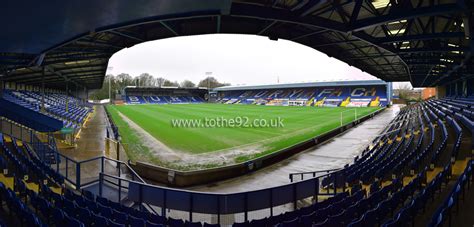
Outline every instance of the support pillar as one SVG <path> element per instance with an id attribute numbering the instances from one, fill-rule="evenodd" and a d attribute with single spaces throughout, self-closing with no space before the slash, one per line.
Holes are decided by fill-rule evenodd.
<path id="1" fill-rule="evenodd" d="M 3 98 L 4 87 L 4 83 L 3 79 L 4 75 L 0 75 L 0 99 Z"/>
<path id="2" fill-rule="evenodd" d="M 84 91 L 83 102 L 84 106 L 87 102 L 88 100 L 88 91 L 86 87 L 84 87 Z"/>
<path id="3" fill-rule="evenodd" d="M 41 94 L 41 112 L 44 113 L 45 111 L 45 69 L 43 66 L 42 73 L 42 77 Z"/>
<path id="4" fill-rule="evenodd" d="M 68 82 L 66 79 L 66 113 L 69 113 L 69 105 L 68 90 L 69 92 L 68 87 Z"/>
<path id="5" fill-rule="evenodd" d="M 120 160 L 120 140 L 117 140 L 116 147 L 116 159 L 119 160 Z"/>
<path id="6" fill-rule="evenodd" d="M 77 99 L 79 96 L 78 86 L 76 84 L 75 87 L 75 95 Z"/>

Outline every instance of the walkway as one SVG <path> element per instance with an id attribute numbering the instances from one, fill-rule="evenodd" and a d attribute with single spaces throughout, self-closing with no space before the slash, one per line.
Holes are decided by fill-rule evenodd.
<path id="1" fill-rule="evenodd" d="M 95 106 L 94 109 L 95 109 L 90 119 L 82 129 L 80 134 L 80 138 L 77 140 L 77 144 L 75 148 L 65 149 L 67 148 L 61 149 L 61 153 L 75 160 L 84 160 L 103 155 L 105 148 L 104 141 L 106 136 L 105 131 L 107 126 L 107 122 L 105 120 L 105 112 L 102 106 Z"/>
<path id="2" fill-rule="evenodd" d="M 82 161 L 101 156 L 106 156 L 116 159 L 115 145 L 111 147 L 109 154 L 105 152 L 106 131 L 108 124 L 104 108 L 100 105 L 95 105 L 93 113 L 89 120 L 83 128 L 76 146 L 72 148 L 60 148 L 60 152 L 64 155 L 76 161 Z M 81 164 L 81 182 L 83 183 L 92 181 L 97 179 L 100 171 L 100 167 L 101 163 L 100 160 L 97 160 Z M 74 163 L 69 162 L 67 167 L 68 171 L 67 178 L 74 181 L 76 174 L 76 167 Z M 106 162 L 104 168 L 107 173 L 115 173 L 116 171 L 115 164 L 111 162 Z M 62 159 L 60 165 L 60 171 L 64 176 L 66 172 L 66 160 Z M 120 156 L 125 156 L 123 151 Z"/>

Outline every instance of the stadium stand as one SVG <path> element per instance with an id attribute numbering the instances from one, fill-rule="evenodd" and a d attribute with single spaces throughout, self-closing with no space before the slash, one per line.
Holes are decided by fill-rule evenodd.
<path id="1" fill-rule="evenodd" d="M 39 92 L 27 91 L 4 90 L 3 99 L 22 106 L 37 112 L 43 113 L 46 115 L 62 121 L 64 126 L 64 127 L 77 129 L 80 128 L 86 119 L 87 115 L 93 111 L 91 106 L 76 98 L 62 94 L 54 93 L 47 93 L 44 97 L 44 102 L 45 112 L 41 111 L 41 106 L 42 96 Z"/>
<path id="2" fill-rule="evenodd" d="M 126 96 L 127 104 L 182 104 L 199 103 L 203 103 L 204 101 L 201 97 L 195 96 Z"/>
<path id="3" fill-rule="evenodd" d="M 204 96 L 208 89 L 194 88 L 189 88 L 167 87 L 134 87 L 130 86 L 123 89 L 123 94 L 125 98 L 125 103 L 128 104 L 194 104 L 201 103 L 205 102 Z"/>
<path id="4" fill-rule="evenodd" d="M 386 106 L 390 104 L 391 96 L 391 84 L 379 81 L 364 81 L 365 83 L 374 85 L 357 86 L 358 82 L 343 81 L 338 82 L 324 82 L 292 84 L 287 84 L 239 87 L 224 87 L 215 89 L 218 97 L 216 101 L 220 103 L 229 104 L 244 104 L 290 106 L 301 106 L 350 107 L 375 106 Z"/>

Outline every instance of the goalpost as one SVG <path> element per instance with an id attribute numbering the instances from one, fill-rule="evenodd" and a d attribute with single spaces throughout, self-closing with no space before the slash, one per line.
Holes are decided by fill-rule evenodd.
<path id="1" fill-rule="evenodd" d="M 358 116 L 357 115 L 357 108 L 353 108 L 355 109 L 351 109 L 340 112 L 340 124 L 341 128 L 343 125 L 343 117 L 344 113 L 353 111 L 354 113 L 354 121 L 356 121 Z"/>

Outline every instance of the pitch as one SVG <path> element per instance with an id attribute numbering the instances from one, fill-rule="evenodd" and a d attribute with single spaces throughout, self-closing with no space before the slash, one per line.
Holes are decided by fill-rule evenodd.
<path id="1" fill-rule="evenodd" d="M 380 109 L 377 107 L 346 108 L 340 107 L 332 108 L 301 106 L 267 106 L 245 105 L 205 104 L 181 104 L 179 105 L 133 105 L 111 106 L 107 107 L 119 130 L 123 143 L 136 147 L 143 142 L 137 132 L 137 128 L 130 125 L 130 120 L 167 147 L 177 152 L 198 155 L 246 150 L 252 150 L 252 152 L 241 153 L 234 157 L 234 162 L 240 162 L 283 149 L 339 127 L 341 123 L 341 111 L 344 124 L 355 120 L 357 112 L 357 119 Z M 132 161 L 145 159 L 149 162 L 161 162 L 155 158 L 146 155 L 153 147 L 143 147 L 139 150 L 146 154 L 140 154 L 134 149 L 128 149 L 127 153 Z M 242 119 L 241 123 L 237 124 L 238 118 Z M 218 118 L 222 124 L 217 125 Z M 231 121 L 235 121 L 233 125 L 229 125 Z M 177 122 L 182 122 L 178 126 Z M 214 121 L 214 125 L 210 125 Z M 187 122 L 186 126 L 183 122 Z"/>

